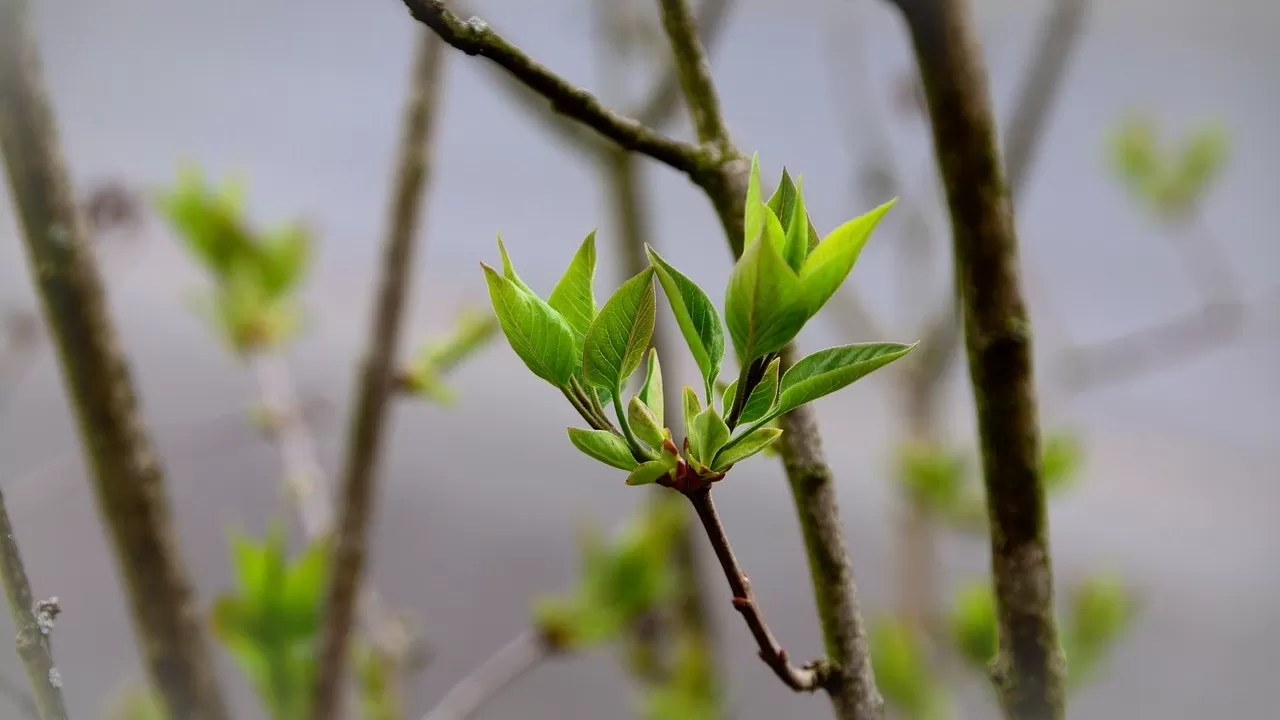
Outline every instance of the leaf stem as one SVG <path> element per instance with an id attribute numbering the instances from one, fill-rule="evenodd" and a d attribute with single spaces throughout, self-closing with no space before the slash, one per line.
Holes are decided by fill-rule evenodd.
<path id="1" fill-rule="evenodd" d="M 658 459 L 658 455 L 644 444 L 640 442 L 634 434 L 627 418 L 621 398 L 623 394 L 623 387 L 620 386 L 613 394 L 613 405 L 624 436 L 632 450 L 634 458 L 641 462 Z"/>

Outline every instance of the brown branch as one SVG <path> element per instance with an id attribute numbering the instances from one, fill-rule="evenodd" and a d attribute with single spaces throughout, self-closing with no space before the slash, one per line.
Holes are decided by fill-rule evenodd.
<path id="1" fill-rule="evenodd" d="M 1000 651 L 995 666 L 996 686 L 1005 715 L 1012 720 L 1061 720 L 1065 711 L 1065 669 L 1053 609 L 1053 584 L 1044 491 L 1039 469 L 1040 435 L 1031 357 L 1031 329 L 1019 278 L 1018 247 L 1011 205 L 997 147 L 986 72 L 966 0 L 897 0 L 910 32 L 928 102 L 935 148 L 951 214 L 957 275 L 964 304 L 965 333 L 976 402 L 989 516 Z"/>
<path id="2" fill-rule="evenodd" d="M 341 499 L 319 651 L 312 714 L 316 720 L 336 720 L 342 713 L 342 694 L 349 637 L 368 553 L 368 529 L 373 515 L 379 458 L 390 401 L 394 392 L 402 309 L 409 289 L 423 194 L 428 182 L 430 139 L 439 102 L 444 46 L 433 34 L 421 29 L 417 34 L 416 49 L 393 193 L 388 209 L 389 216 L 371 332 L 359 376 L 352 412 L 341 487 Z"/>
<path id="3" fill-rule="evenodd" d="M 758 645 L 760 657 L 788 687 L 796 691 L 812 692 L 824 686 L 829 676 L 822 660 L 797 669 L 790 665 L 787 653 L 777 642 L 764 619 L 750 587 L 749 579 L 739 566 L 712 500 L 709 487 L 686 493 L 700 520 L 724 572 L 733 596 L 733 605 L 742 615 Z"/>
<path id="4" fill-rule="evenodd" d="M 654 127 L 659 127 L 667 123 L 673 114 L 679 107 L 683 94 L 681 74 L 677 66 L 673 65 L 665 69 L 662 76 L 649 94 L 647 100 L 631 114 L 644 124 Z M 695 15 L 695 30 L 702 45 L 709 49 L 716 45 L 733 4 L 730 0 L 703 0 Z"/>
<path id="5" fill-rule="evenodd" d="M 144 427 L 127 365 L 108 312 L 104 288 L 91 248 L 83 216 L 77 211 L 24 0 L 0 0 L 0 138 L 11 192 L 24 238 L 32 279 L 37 285 L 46 321 L 50 326 L 97 498 L 132 611 L 134 630 L 154 687 L 162 696 L 169 716 L 193 720 L 222 720 L 228 717 L 204 634 L 193 588 L 179 554 L 161 467 Z"/>
<path id="6" fill-rule="evenodd" d="M 442 0 L 403 0 L 413 17 L 429 27 L 445 42 L 468 55 L 478 55 L 491 60 L 552 103 L 555 110 L 584 124 L 622 147 L 647 155 L 691 176 L 699 174 L 713 161 L 712 155 L 706 150 L 695 145 L 669 138 L 633 119 L 622 116 L 604 106 L 595 96 L 565 80 L 531 58 L 476 17 L 464 22 L 450 11 Z"/>
<path id="7" fill-rule="evenodd" d="M 466 720 L 512 683 L 555 654 L 553 646 L 536 633 L 528 632 L 518 636 L 499 650 L 469 675 L 450 689 L 439 703 L 424 716 L 422 720 Z"/>
<path id="8" fill-rule="evenodd" d="M 62 693 L 62 681 L 52 657 L 51 635 L 54 620 L 61 610 L 56 598 L 35 602 L 3 497 L 0 492 L 0 578 L 3 582 L 10 613 L 16 629 L 16 647 L 26 669 L 32 694 L 29 699 L 36 711 L 38 720 L 64 720 L 68 717 Z"/>
<path id="9" fill-rule="evenodd" d="M 719 146 L 725 152 L 732 147 L 727 126 L 722 116 L 718 95 L 711 73 L 709 60 L 698 36 L 696 20 L 689 6 L 688 0 L 659 0 L 663 25 L 672 47 L 675 67 L 700 143 Z"/>
<path id="10" fill-rule="evenodd" d="M 1061 85 L 1082 29 L 1089 0 L 1054 0 L 1054 5 L 1045 18 L 1035 46 L 1036 50 L 1021 80 L 1004 138 L 1005 158 L 1009 188 L 1013 204 L 1025 193 L 1036 153 L 1042 143 L 1045 126 L 1054 102 L 1061 94 Z M 919 355 L 915 358 L 914 367 L 921 383 L 936 384 L 945 376 L 958 354 L 962 332 L 958 299 L 953 289 L 946 301 L 924 325 Z"/>

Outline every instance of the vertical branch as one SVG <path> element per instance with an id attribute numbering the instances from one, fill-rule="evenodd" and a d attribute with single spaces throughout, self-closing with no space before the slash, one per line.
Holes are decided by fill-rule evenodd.
<path id="1" fill-rule="evenodd" d="M 51 634 L 54 619 L 60 611 L 56 597 L 35 603 L 2 493 L 0 496 L 0 578 L 3 582 L 7 601 L 16 631 L 16 647 L 26 669 L 38 720 L 66 720 L 67 715 L 61 689 L 62 681 L 52 657 Z"/>
<path id="2" fill-rule="evenodd" d="M 341 500 L 318 659 L 313 711 L 315 720 L 335 720 L 342 715 L 341 702 L 348 642 L 368 549 L 368 530 L 374 509 L 376 478 L 388 403 L 393 393 L 402 310 L 409 285 L 423 192 L 427 182 L 430 137 L 438 104 L 444 46 L 434 34 L 423 29 L 416 34 L 416 53 L 395 182 L 371 333 L 362 366 L 351 418 L 341 490 Z"/>
<path id="3" fill-rule="evenodd" d="M 23 0 L 0 0 L 0 137 L 10 189 L 24 236 L 31 273 L 39 292 L 46 320 L 51 328 L 100 511 L 105 521 L 131 608 L 135 633 L 154 687 L 162 696 L 169 716 L 186 720 L 222 720 L 228 717 L 201 624 L 194 592 L 178 551 L 162 470 L 143 424 L 130 374 L 108 313 L 104 287 L 90 247 L 85 221 L 77 211 L 30 25 L 27 3 Z"/>
<path id="4" fill-rule="evenodd" d="M 997 690 L 1006 716 L 1020 720 L 1058 720 L 1063 717 L 1065 669 L 1053 612 L 1053 585 L 1044 492 L 1039 470 L 1040 438 L 1031 357 L 1031 329 L 1019 278 L 1018 248 L 1011 207 L 998 152 L 986 74 L 966 0 L 896 0 L 910 31 L 928 103 L 936 153 L 950 209 L 958 281 L 964 306 L 965 335 L 976 401 L 989 515 L 1000 648 L 995 668 Z"/>

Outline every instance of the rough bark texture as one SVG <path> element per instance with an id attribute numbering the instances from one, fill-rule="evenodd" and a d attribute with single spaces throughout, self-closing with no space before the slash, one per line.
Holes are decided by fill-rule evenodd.
<path id="1" fill-rule="evenodd" d="M 370 337 L 360 371 L 352 413 L 341 485 L 339 513 L 319 651 L 312 713 L 315 720 L 336 720 L 343 715 L 342 696 L 347 678 L 344 672 L 358 595 L 369 550 L 368 532 L 374 511 L 379 458 L 389 406 L 394 390 L 402 310 L 410 283 L 423 192 L 428 180 L 430 136 L 437 105 L 445 45 L 433 34 L 421 29 L 418 34 L 394 190 L 388 209 L 389 219 Z"/>
<path id="2" fill-rule="evenodd" d="M 144 428 L 130 375 L 110 319 L 103 285 L 89 244 L 85 222 L 76 209 L 69 174 L 61 153 L 55 122 L 45 88 L 24 0 L 0 0 L 0 143 L 32 273 L 57 350 L 61 371 L 73 404 L 85 459 L 132 612 L 134 628 L 154 688 L 160 693 L 170 717 L 188 720 L 222 720 L 228 717 L 214 671 L 193 589 L 178 552 L 162 471 Z"/>
<path id="3" fill-rule="evenodd" d="M 999 652 L 995 668 L 997 690 L 1005 716 L 1019 720 L 1057 720 L 1063 717 L 1065 668 L 1053 613 L 1053 592 L 1044 491 L 1039 472 L 1040 442 L 1031 356 L 1031 328 L 1019 281 L 1019 256 L 1010 201 L 997 147 L 985 69 L 966 0 L 898 0 L 911 34 L 927 98 L 935 145 L 950 211 L 971 378 L 974 386 L 991 533 L 991 546 L 999 632 Z"/>

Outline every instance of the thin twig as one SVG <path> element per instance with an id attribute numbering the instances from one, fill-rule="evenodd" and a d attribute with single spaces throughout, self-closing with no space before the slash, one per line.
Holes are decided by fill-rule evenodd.
<path id="1" fill-rule="evenodd" d="M 32 693 L 31 700 L 39 720 L 64 720 L 68 717 L 62 693 L 62 680 L 53 660 L 51 638 L 54 620 L 61 609 L 56 598 L 35 602 L 3 497 L 0 492 L 0 578 L 3 582 L 10 612 L 16 630 L 16 647 L 26 669 Z"/>
<path id="2" fill-rule="evenodd" d="M 131 608 L 135 634 L 149 670 L 152 685 L 162 696 L 169 716 L 186 720 L 224 720 L 228 716 L 204 633 L 194 590 L 179 553 L 163 475 L 141 416 L 127 365 L 108 312 L 105 292 L 82 215 L 77 211 L 69 172 L 65 165 L 24 0 L 0 0 L 0 138 L 11 192 L 24 236 L 29 264 L 58 353 L 68 396 L 72 399 L 85 458 Z"/>
<path id="3" fill-rule="evenodd" d="M 401 316 L 410 282 L 423 193 L 428 181 L 430 139 L 440 95 L 444 47 L 432 32 L 418 31 L 415 57 L 393 192 L 388 209 L 389 217 L 373 320 L 353 404 L 341 490 L 341 500 L 318 655 L 312 715 L 316 720 L 335 720 L 341 715 L 348 642 L 369 545 L 368 530 L 374 510 L 376 480 L 389 403 L 394 394 Z"/>
<path id="4" fill-rule="evenodd" d="M 659 0 L 663 25 L 672 47 L 674 63 L 694 124 L 699 141 L 704 144 L 718 145 L 724 150 L 730 148 L 731 140 L 727 126 L 723 118 L 716 88 L 711 75 L 710 64 L 697 33 L 697 23 L 687 0 Z"/>
<path id="5" fill-rule="evenodd" d="M 496 63 L 551 102 L 556 111 L 575 119 L 625 148 L 648 155 L 692 176 L 705 169 L 711 159 L 707 151 L 695 145 L 667 137 L 631 118 L 624 117 L 604 106 L 594 95 L 568 82 L 534 60 L 477 18 L 464 21 L 448 10 L 445 3 L 440 0 L 403 0 L 413 17 L 429 27 L 444 41 L 466 54 L 482 56 Z"/>
<path id="6" fill-rule="evenodd" d="M 518 636 L 496 652 L 469 675 L 451 688 L 442 700 L 424 716 L 422 720 L 466 720 L 507 687 L 554 654 L 550 645 L 536 633 L 527 632 Z"/>
<path id="7" fill-rule="evenodd" d="M 895 0 L 909 28 L 929 108 L 935 148 L 951 214 L 955 261 L 963 304 L 970 370 L 975 393 L 989 518 L 999 642 L 994 674 L 1001 705 L 1009 720 L 1061 720 L 1065 704 L 1065 669 L 1053 609 L 1053 583 L 1043 482 L 1040 476 L 1040 432 L 1032 366 L 1030 323 L 1019 278 L 1018 245 L 1010 201 L 997 147 L 986 71 L 966 0 Z"/>
<path id="8" fill-rule="evenodd" d="M 788 687 L 796 691 L 811 692 L 823 687 L 828 677 L 827 670 L 821 660 L 799 669 L 790 665 L 787 652 L 777 642 L 764 619 L 750 586 L 748 578 L 739 566 L 713 502 L 709 487 L 686 494 L 695 509 L 724 572 L 733 596 L 733 605 L 742 615 L 758 645 L 760 657 Z"/>

